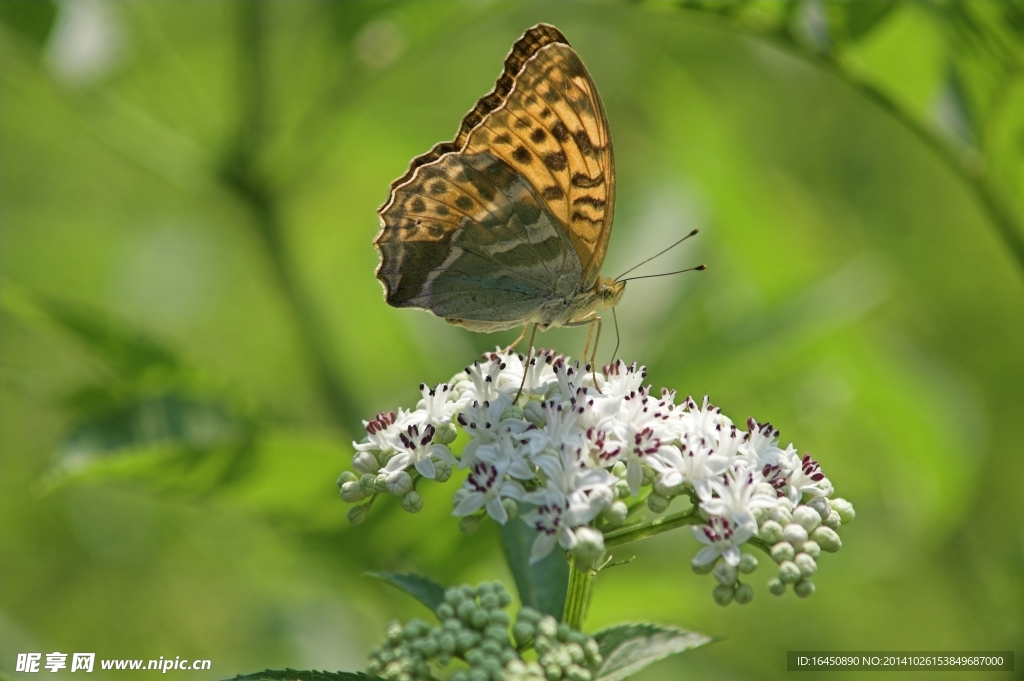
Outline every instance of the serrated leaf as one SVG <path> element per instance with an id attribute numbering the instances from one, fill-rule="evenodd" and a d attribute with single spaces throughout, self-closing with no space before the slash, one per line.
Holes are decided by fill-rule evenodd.
<path id="1" fill-rule="evenodd" d="M 443 602 L 445 589 L 443 586 L 426 577 L 412 573 L 405 574 L 397 573 L 384 573 L 368 572 L 367 575 L 384 581 L 404 591 L 421 602 L 432 612 L 436 612 L 436 607 Z"/>
<path id="2" fill-rule="evenodd" d="M 278 670 L 269 670 L 243 675 L 239 675 L 224 681 L 382 681 L 381 677 L 369 675 L 363 672 L 333 672 L 313 670 L 294 670 L 290 669 Z"/>
<path id="3" fill-rule="evenodd" d="M 518 519 L 506 523 L 501 529 L 502 546 L 522 604 L 553 616 L 560 621 L 564 610 L 569 576 L 569 566 L 560 550 L 555 550 L 544 559 L 531 565 L 529 561 L 531 548 L 537 534 L 535 530 Z M 520 513 L 524 512 L 526 508 L 520 507 Z"/>
<path id="4" fill-rule="evenodd" d="M 603 663 L 595 678 L 599 681 L 618 681 L 626 678 L 655 662 L 665 658 L 706 644 L 714 640 L 712 637 L 671 626 L 648 623 L 630 623 L 615 626 L 599 631 L 593 636 L 598 643 L 603 659 Z"/>

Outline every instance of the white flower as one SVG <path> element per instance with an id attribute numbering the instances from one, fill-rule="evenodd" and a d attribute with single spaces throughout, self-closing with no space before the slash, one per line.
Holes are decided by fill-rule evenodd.
<path id="1" fill-rule="evenodd" d="M 710 482 L 715 497 L 701 501 L 701 508 L 707 513 L 727 520 L 733 528 L 744 527 L 754 532 L 758 526 L 753 513 L 758 508 L 774 508 L 777 504 L 777 498 L 757 493 L 757 485 L 760 481 L 760 475 L 755 476 L 754 472 L 745 472 L 736 477 L 728 473 Z"/>
<path id="2" fill-rule="evenodd" d="M 491 518 L 503 525 L 508 521 L 507 512 L 502 502 L 502 497 L 521 498 L 525 492 L 519 483 L 504 478 L 510 461 L 504 456 L 488 456 L 482 449 L 479 458 L 471 467 L 470 472 L 463 486 L 464 493 L 460 502 L 453 512 L 454 516 L 466 516 L 484 507 Z"/>
<path id="3" fill-rule="evenodd" d="M 421 430 L 417 425 L 411 425 L 403 432 L 399 433 L 400 446 L 396 448 L 396 453 L 382 470 L 387 473 L 393 473 L 407 468 L 411 465 L 424 477 L 433 479 L 435 475 L 435 469 L 433 459 L 438 459 L 453 465 L 457 462 L 446 446 L 432 443 L 435 428 L 428 424 Z"/>
<path id="4" fill-rule="evenodd" d="M 417 409 L 410 415 L 410 419 L 424 425 L 431 425 L 435 427 L 450 423 L 454 414 L 458 409 L 458 404 L 452 399 L 454 391 L 451 385 L 446 383 L 441 383 L 430 389 L 426 384 L 420 384 L 420 389 L 423 397 L 417 405 Z"/>
<path id="5" fill-rule="evenodd" d="M 560 544 L 564 550 L 572 550 L 576 544 L 575 534 L 566 522 L 566 515 L 569 509 L 568 500 L 555 489 L 545 488 L 529 496 L 538 504 L 534 510 L 522 516 L 523 521 L 536 530 L 538 534 L 531 549 L 530 564 L 535 563 L 550 554 L 556 544 Z"/>
<path id="6" fill-rule="evenodd" d="M 734 567 L 739 564 L 741 555 L 738 546 L 747 541 L 753 534 L 753 530 L 748 526 L 735 527 L 728 519 L 713 516 L 706 525 L 693 527 L 692 531 L 696 539 L 707 546 L 700 550 L 694 558 L 693 563 L 698 566 L 707 565 L 722 556 L 727 564 Z"/>

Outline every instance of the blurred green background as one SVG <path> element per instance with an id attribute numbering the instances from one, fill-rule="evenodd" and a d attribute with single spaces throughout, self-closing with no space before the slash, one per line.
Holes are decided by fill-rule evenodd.
<path id="1" fill-rule="evenodd" d="M 445 380 L 483 351 L 515 335 L 471 335 L 423 312 L 391 310 L 374 278 L 376 209 L 412 157 L 453 134 L 463 113 L 491 87 L 511 42 L 537 21 L 557 24 L 587 63 L 606 104 L 617 155 L 617 218 L 604 273 L 613 276 L 698 226 L 702 234 L 645 269 L 653 273 L 706 261 L 705 273 L 632 282 L 619 308 L 623 358 L 647 364 L 652 384 L 710 398 L 735 420 L 770 420 L 802 451 L 811 452 L 858 513 L 839 555 L 823 559 L 813 599 L 772 598 L 759 570 L 751 606 L 720 608 L 711 599 L 712 580 L 689 573 L 697 543 L 683 530 L 629 547 L 638 560 L 599 577 L 586 629 L 646 618 L 722 636 L 724 640 L 650 668 L 639 678 L 783 679 L 786 650 L 1006 650 L 1024 638 L 1024 440 L 1011 430 L 1024 416 L 1024 14 L 1020 2 L 525 3 L 521 2 L 0 2 L 0 16 L 0 205 L 3 280 L 0 511 L 0 671 L 13 674 L 17 652 L 95 652 L 99 658 L 209 657 L 213 670 L 169 675 L 213 680 L 269 667 L 359 669 L 390 618 L 427 615 L 412 599 L 362 576 L 366 570 L 412 570 L 446 583 L 509 578 L 493 523 L 468 538 L 458 534 L 448 500 L 455 484 L 428 486 L 424 512 L 410 516 L 385 499 L 362 527 L 349 527 L 333 480 L 348 465 L 361 418 L 417 400 L 419 383 Z M 543 344 L 578 355 L 585 330 L 545 333 Z"/>

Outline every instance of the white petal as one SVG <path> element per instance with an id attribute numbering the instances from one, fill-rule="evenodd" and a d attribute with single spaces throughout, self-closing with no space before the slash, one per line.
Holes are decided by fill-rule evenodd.
<path id="1" fill-rule="evenodd" d="M 530 564 L 536 563 L 551 553 L 556 543 L 556 539 L 554 535 L 541 532 L 538 535 L 532 547 L 530 559 Z"/>
<path id="2" fill-rule="evenodd" d="M 486 505 L 488 515 L 500 524 L 503 525 L 508 521 L 508 514 L 501 500 L 497 497 L 494 497 L 488 501 Z"/>
<path id="3" fill-rule="evenodd" d="M 627 465 L 627 474 L 626 479 L 630 490 L 633 496 L 637 496 L 642 483 L 643 475 L 641 465 L 633 459 Z"/>
<path id="4" fill-rule="evenodd" d="M 435 475 L 435 468 L 433 462 L 430 458 L 424 458 L 416 462 L 415 467 L 418 472 L 425 478 L 433 479 Z"/>
<path id="5" fill-rule="evenodd" d="M 702 566 L 709 564 L 715 560 L 721 555 L 721 551 L 719 547 L 715 545 L 710 545 L 703 548 L 696 554 L 692 561 L 695 565 Z"/>
<path id="6" fill-rule="evenodd" d="M 387 473 L 391 473 L 403 470 L 409 466 L 411 459 L 411 455 L 405 451 L 400 451 L 391 458 L 383 469 Z"/>
<path id="7" fill-rule="evenodd" d="M 473 513 L 485 505 L 485 496 L 479 493 L 471 492 L 460 502 L 453 512 L 453 516 L 464 516 Z"/>

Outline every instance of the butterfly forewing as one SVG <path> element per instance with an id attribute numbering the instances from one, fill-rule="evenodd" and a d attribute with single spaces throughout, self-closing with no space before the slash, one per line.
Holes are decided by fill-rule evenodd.
<path id="1" fill-rule="evenodd" d="M 463 120 L 456 138 L 413 160 L 407 172 L 392 184 L 392 195 L 380 211 L 382 228 L 374 242 L 382 257 L 377 272 L 390 305 L 425 308 L 451 321 L 481 330 L 509 328 L 535 320 L 541 306 L 554 297 L 570 298 L 593 285 L 605 253 L 611 226 L 614 192 L 611 144 L 604 112 L 596 88 L 579 58 L 554 26 L 539 25 L 529 30 L 513 47 L 493 91 L 481 99 Z"/>

